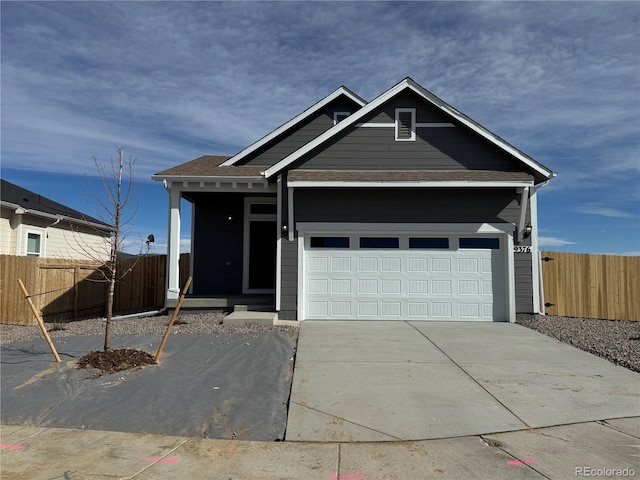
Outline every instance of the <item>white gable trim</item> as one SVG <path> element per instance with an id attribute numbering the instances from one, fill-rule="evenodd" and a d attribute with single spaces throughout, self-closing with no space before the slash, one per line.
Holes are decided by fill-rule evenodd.
<path id="1" fill-rule="evenodd" d="M 277 174 L 297 160 L 317 147 L 338 133 L 351 126 L 356 124 L 366 115 L 404 90 L 410 89 L 427 101 L 505 151 L 509 153 L 529 167 L 548 178 L 553 177 L 553 172 L 543 167 L 508 143 L 470 119 L 429 92 L 408 77 L 394 86 L 329 130 L 320 135 L 313 140 L 269 168 L 265 172 L 265 177 L 269 178 Z"/>
<path id="2" fill-rule="evenodd" d="M 271 132 L 221 164 L 220 166 L 230 166 L 234 165 L 243 158 L 283 133 L 295 125 L 317 112 L 342 95 L 346 96 L 353 101 L 361 106 L 367 104 L 364 100 L 345 87 L 341 86 L 333 92 L 312 106 Z"/>

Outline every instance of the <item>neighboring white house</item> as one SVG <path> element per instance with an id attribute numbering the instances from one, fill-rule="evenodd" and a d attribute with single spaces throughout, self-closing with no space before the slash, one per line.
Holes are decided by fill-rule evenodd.
<path id="1" fill-rule="evenodd" d="M 53 258 L 105 260 L 109 258 L 111 233 L 112 227 L 108 224 L 2 179 L 0 193 L 0 254 L 9 255 Z"/>

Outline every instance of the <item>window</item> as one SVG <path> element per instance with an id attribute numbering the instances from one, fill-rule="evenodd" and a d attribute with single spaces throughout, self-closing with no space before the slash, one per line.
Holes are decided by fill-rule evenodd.
<path id="1" fill-rule="evenodd" d="M 27 233 L 27 244 L 26 255 L 33 257 L 39 257 L 41 254 L 41 235 L 36 233 Z"/>
<path id="2" fill-rule="evenodd" d="M 449 238 L 409 238 L 409 249 L 449 249 Z"/>
<path id="3" fill-rule="evenodd" d="M 360 237 L 360 248 L 399 248 L 399 238 L 395 237 Z"/>
<path id="4" fill-rule="evenodd" d="M 459 238 L 459 248 L 464 249 L 500 249 L 500 243 L 499 238 L 492 238 L 475 237 L 471 238 Z"/>
<path id="5" fill-rule="evenodd" d="M 395 141 L 415 141 L 415 126 L 416 110 L 412 108 L 397 108 L 395 111 Z"/>
<path id="6" fill-rule="evenodd" d="M 349 248 L 350 244 L 349 237 L 310 237 L 310 248 Z"/>
<path id="7" fill-rule="evenodd" d="M 334 125 L 347 118 L 350 114 L 350 112 L 342 111 L 335 111 L 333 115 Z"/>

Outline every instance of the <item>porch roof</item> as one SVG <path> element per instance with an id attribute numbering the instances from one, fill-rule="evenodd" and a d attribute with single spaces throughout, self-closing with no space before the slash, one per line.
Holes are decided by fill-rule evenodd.
<path id="1" fill-rule="evenodd" d="M 230 158 L 229 156 L 217 156 L 205 155 L 190 161 L 160 172 L 152 176 L 153 180 L 174 179 L 182 179 L 210 177 L 243 177 L 254 178 L 259 177 L 263 179 L 262 173 L 266 167 L 264 166 L 221 166 L 221 164 Z"/>

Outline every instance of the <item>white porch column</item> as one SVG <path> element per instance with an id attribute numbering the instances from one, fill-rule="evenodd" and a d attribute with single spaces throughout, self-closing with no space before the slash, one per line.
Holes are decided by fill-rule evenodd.
<path id="1" fill-rule="evenodd" d="M 167 285 L 166 300 L 173 299 L 178 299 L 180 294 L 179 275 L 180 243 L 180 192 L 174 185 L 169 192 L 169 228 L 167 252 Z"/>

